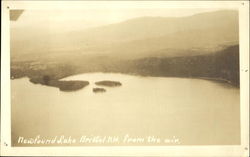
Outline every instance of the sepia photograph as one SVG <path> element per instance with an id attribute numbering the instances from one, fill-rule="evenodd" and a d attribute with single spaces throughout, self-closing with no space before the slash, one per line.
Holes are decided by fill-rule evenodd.
<path id="1" fill-rule="evenodd" d="M 170 8 L 140 7 L 113 7 L 106 4 L 101 7 L 87 7 L 72 9 L 58 7 L 54 9 L 15 8 L 7 6 L 9 13 L 9 71 L 10 117 L 10 147 L 14 148 L 37 147 L 61 147 L 65 148 L 79 146 L 109 146 L 216 146 L 220 145 L 231 146 L 242 146 L 242 102 L 241 98 L 243 86 L 241 73 L 249 69 L 242 69 L 241 56 L 248 52 L 243 52 L 241 48 L 240 31 L 240 11 L 238 7 L 196 7 L 190 8 L 174 7 Z M 248 150 L 247 145 L 242 152 Z"/>

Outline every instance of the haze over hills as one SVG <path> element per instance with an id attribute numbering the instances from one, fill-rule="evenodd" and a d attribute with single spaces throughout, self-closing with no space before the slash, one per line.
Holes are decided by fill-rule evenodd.
<path id="1" fill-rule="evenodd" d="M 195 49 L 207 51 L 213 51 L 222 46 L 238 43 L 238 12 L 231 10 L 225 10 L 221 11 L 211 12 L 197 14 L 192 16 L 182 17 L 144 17 L 132 19 L 119 23 L 78 31 L 58 34 L 54 34 L 53 32 L 41 32 L 38 30 L 26 28 L 16 28 L 11 30 L 11 53 L 13 57 L 25 54 L 40 53 L 46 54 L 59 53 L 80 53 L 84 54 L 95 53 L 113 53 L 111 54 L 118 53 L 119 55 L 127 53 L 131 53 L 130 55 L 138 54 L 140 55 L 153 54 L 157 51 L 162 51 L 168 49 L 175 49 L 179 50 Z M 169 51 L 164 51 L 163 54 L 172 56 L 176 55 Z"/>

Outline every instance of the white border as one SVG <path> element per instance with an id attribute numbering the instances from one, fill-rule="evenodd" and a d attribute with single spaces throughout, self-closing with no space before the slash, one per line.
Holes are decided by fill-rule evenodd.
<path id="1" fill-rule="evenodd" d="M 1 36 L 2 40 L 1 45 L 1 107 L 1 155 L 7 155 L 9 156 L 16 155 L 20 156 L 25 155 L 38 155 L 85 156 L 129 156 L 133 155 L 144 156 L 229 156 L 249 156 L 249 74 L 249 1 L 2 1 L 1 18 L 2 29 Z M 241 121 L 241 145 L 237 145 L 195 146 L 120 146 L 90 147 L 92 146 L 84 147 L 11 147 L 11 136 L 10 103 L 10 69 L 9 24 L 9 10 L 8 8 L 13 9 L 62 9 L 105 8 L 113 7 L 120 8 L 229 8 L 238 8 L 239 12 L 240 26 L 240 77 Z"/>

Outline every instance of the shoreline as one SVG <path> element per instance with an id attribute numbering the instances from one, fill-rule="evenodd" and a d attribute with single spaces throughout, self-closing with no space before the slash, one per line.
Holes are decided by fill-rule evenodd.
<path id="1" fill-rule="evenodd" d="M 109 73 L 120 74 L 124 74 L 134 76 L 142 77 L 146 77 L 169 78 L 174 78 L 191 79 L 195 79 L 206 80 L 215 82 L 219 83 L 223 83 L 232 86 L 234 88 L 240 88 L 240 86 L 232 83 L 230 80 L 225 79 L 221 78 L 205 77 L 186 77 L 180 76 L 182 77 L 172 76 L 158 76 L 146 75 L 142 75 L 131 73 L 125 73 L 105 72 L 89 72 L 85 73 L 80 73 L 76 74 L 68 75 L 64 77 L 56 79 L 53 81 L 62 82 L 68 82 L 70 81 L 61 80 L 67 77 L 71 77 L 71 76 L 84 74 L 95 73 L 102 73 L 104 74 Z M 48 85 L 44 84 L 41 80 L 41 76 L 40 79 L 39 77 L 37 83 L 30 81 L 36 77 L 33 78 L 28 76 L 23 76 L 21 77 L 15 78 L 11 78 L 11 80 L 13 80 L 23 78 L 25 77 L 28 78 L 31 83 L 44 85 L 46 86 L 57 87 L 52 85 Z M 71 80 L 74 81 L 82 81 L 80 80 Z M 87 81 L 84 81 L 89 83 L 88 79 Z M 87 83 L 86 87 L 88 85 Z M 82 87 L 83 88 L 86 86 Z"/>

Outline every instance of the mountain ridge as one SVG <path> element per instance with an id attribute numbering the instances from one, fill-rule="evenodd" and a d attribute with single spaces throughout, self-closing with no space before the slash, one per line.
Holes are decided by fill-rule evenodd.
<path id="1" fill-rule="evenodd" d="M 238 42 L 238 12 L 233 10 L 229 10 L 227 11 L 220 11 L 196 14 L 191 16 L 169 18 L 161 17 L 153 17 L 153 19 L 161 20 L 158 22 L 153 22 L 150 20 L 149 24 L 145 25 L 139 21 L 139 24 L 133 25 L 123 25 L 126 21 L 124 22 L 114 24 L 96 28 L 92 28 L 84 31 L 77 31 L 53 35 L 46 34 L 34 29 L 28 30 L 32 33 L 28 33 L 24 30 L 11 30 L 11 53 L 12 57 L 19 56 L 20 58 L 22 54 L 40 53 L 38 54 L 56 53 L 60 53 L 62 49 L 70 53 L 79 52 L 84 53 L 89 51 L 87 50 L 93 50 L 97 49 L 99 53 L 107 51 L 114 52 L 112 49 L 102 50 L 102 48 L 112 44 L 115 47 L 120 44 L 126 44 L 130 43 L 135 44 L 140 40 L 147 40 L 149 39 L 156 40 L 162 36 L 170 36 L 176 33 L 175 36 L 181 36 L 177 34 L 179 33 L 187 31 L 193 32 L 188 39 L 193 39 L 192 35 L 197 35 L 196 30 L 198 32 L 204 30 L 211 30 L 216 38 L 216 33 L 221 34 L 221 32 L 226 32 L 221 36 L 230 36 L 235 37 L 229 40 Z M 165 23 L 163 19 L 173 19 L 178 22 L 163 24 Z M 202 40 L 206 40 L 208 33 L 202 37 Z M 138 18 L 128 20 L 127 22 L 132 20 L 138 22 Z M 165 49 L 168 47 L 162 47 L 160 49 Z M 197 45 L 199 45 L 199 41 L 197 39 Z M 99 31 L 92 31 L 97 29 Z M 160 44 L 163 41 L 159 41 Z M 177 40 L 172 42 L 178 42 Z M 24 45 L 30 45 L 25 47 Z M 136 48 L 140 50 L 140 47 Z"/>

